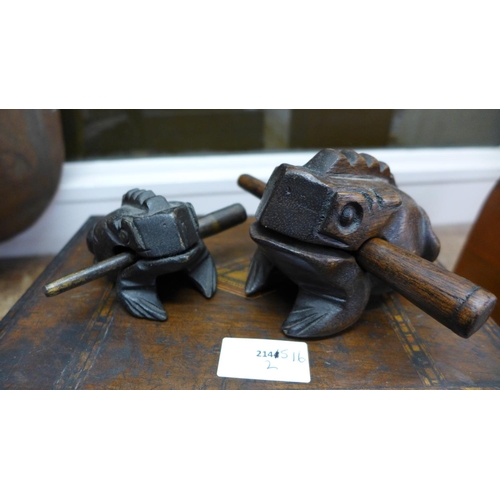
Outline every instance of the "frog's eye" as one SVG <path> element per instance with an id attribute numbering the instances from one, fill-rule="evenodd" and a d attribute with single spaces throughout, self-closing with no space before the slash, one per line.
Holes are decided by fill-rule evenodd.
<path id="1" fill-rule="evenodd" d="M 120 240 L 123 244 L 128 244 L 129 242 L 129 236 L 128 232 L 123 229 L 122 228 L 119 232 L 119 236 Z"/>
<path id="2" fill-rule="evenodd" d="M 357 228 L 361 222 L 363 215 L 363 209 L 358 203 L 352 202 L 345 205 L 342 209 L 339 216 L 339 224 L 342 228 L 346 229 L 353 230 Z"/>

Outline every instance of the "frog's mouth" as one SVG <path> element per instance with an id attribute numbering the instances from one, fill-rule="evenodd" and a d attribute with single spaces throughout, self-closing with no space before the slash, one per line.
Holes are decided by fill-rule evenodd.
<path id="1" fill-rule="evenodd" d="M 317 249 L 322 247 L 326 247 L 345 251 L 350 251 L 350 245 L 337 239 L 319 234 L 307 235 L 307 240 L 299 237 L 294 237 L 282 233 L 264 226 L 260 222 L 256 221 L 252 226 L 253 234 L 250 235 L 254 240 L 260 243 L 264 242 L 260 240 L 265 240 L 267 246 L 273 246 L 274 241 L 276 247 L 289 246 L 296 246 L 299 244 L 304 247 L 306 246 L 311 249 Z M 314 241 L 310 242 L 312 238 Z"/>
<path id="2" fill-rule="evenodd" d="M 257 221 L 250 226 L 250 236 L 254 241 L 260 245 L 284 252 L 293 254 L 306 253 L 310 255 L 331 255 L 335 252 L 341 253 L 347 257 L 354 255 L 350 252 L 345 250 L 349 246 L 339 241 L 338 247 L 334 248 L 332 244 L 324 245 L 317 243 L 306 242 L 280 233 L 276 231 L 265 227 Z"/>

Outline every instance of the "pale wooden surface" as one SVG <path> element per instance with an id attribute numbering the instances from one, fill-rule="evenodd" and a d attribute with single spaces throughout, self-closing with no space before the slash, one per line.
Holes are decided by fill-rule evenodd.
<path id="1" fill-rule="evenodd" d="M 433 229 L 441 243 L 441 252 L 437 260 L 449 270 L 453 271 L 457 262 L 460 252 L 464 245 L 472 225 L 466 224 L 464 225 L 443 226 L 433 227 Z"/>
<path id="2" fill-rule="evenodd" d="M 41 257 L 23 258 L 0 259 L 0 319 L 4 317 L 9 310 L 17 301 L 46 267 L 52 259 L 52 256 L 45 256 Z"/>
<path id="3" fill-rule="evenodd" d="M 45 268 L 54 256 L 11 259 L 0 259 L 0 319 L 4 317 L 9 310 L 22 295 Z M 438 260 L 449 270 L 453 270 L 461 249 L 466 239 L 468 233 L 470 229 L 470 225 L 456 225 L 450 226 L 433 227 L 434 230 L 441 242 L 441 252 Z"/>

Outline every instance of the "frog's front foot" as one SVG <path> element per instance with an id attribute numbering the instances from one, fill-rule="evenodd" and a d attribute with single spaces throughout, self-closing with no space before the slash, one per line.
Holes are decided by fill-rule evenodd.
<path id="1" fill-rule="evenodd" d="M 276 233 L 254 223 L 250 230 L 251 237 L 259 245 L 251 264 L 246 286 L 247 294 L 254 293 L 266 286 L 274 266 L 298 286 L 298 294 L 291 312 L 282 326 L 282 330 L 287 336 L 302 338 L 325 337 L 340 332 L 355 323 L 361 315 L 369 299 L 371 288 L 370 276 L 358 266 L 354 256 L 344 251 L 299 241 Z"/>
<path id="2" fill-rule="evenodd" d="M 245 287 L 245 293 L 250 296 L 259 292 L 266 288 L 270 275 L 274 268 L 274 265 L 260 248 L 257 249 L 251 261 L 248 275 Z"/>
<path id="3" fill-rule="evenodd" d="M 204 296 L 211 297 L 216 290 L 216 271 L 211 256 L 202 241 L 183 254 L 155 259 L 141 259 L 121 272 L 116 283 L 116 289 L 118 297 L 127 311 L 135 317 L 152 320 L 163 321 L 167 320 L 167 314 L 157 293 L 156 280 L 158 276 L 185 270 Z"/>
<path id="4" fill-rule="evenodd" d="M 369 296 L 369 288 L 361 286 L 357 288 L 360 297 L 344 299 L 331 295 L 314 293 L 303 289 L 299 290 L 293 309 L 282 326 L 282 330 L 287 336 L 301 338 L 319 338 L 335 334 L 351 326 L 359 317 L 365 306 Z"/>

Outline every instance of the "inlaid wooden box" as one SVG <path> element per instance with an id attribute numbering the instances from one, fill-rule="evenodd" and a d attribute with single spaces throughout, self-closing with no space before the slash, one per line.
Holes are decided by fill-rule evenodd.
<path id="1" fill-rule="evenodd" d="M 500 329 L 491 319 L 468 340 L 460 338 L 428 316 L 396 293 L 387 294 L 371 302 L 359 321 L 351 328 L 331 338 L 307 341 L 309 354 L 311 383 L 287 383 L 217 377 L 217 370 L 222 338 L 231 337 L 289 340 L 279 329 L 292 306 L 296 289 L 290 282 L 277 283 L 274 289 L 253 298 L 245 298 L 244 287 L 250 259 L 256 247 L 248 235 L 249 222 L 205 240 L 218 268 L 219 281 L 218 292 L 208 301 L 181 274 L 161 277 L 162 298 L 169 316 L 168 322 L 152 322 L 131 317 L 116 300 L 113 285 L 104 278 L 52 298 L 44 297 L 42 285 L 93 263 L 93 257 L 86 248 L 85 235 L 95 219 L 91 217 L 0 323 L 0 388 L 5 389 L 479 389 L 500 389 Z"/>

